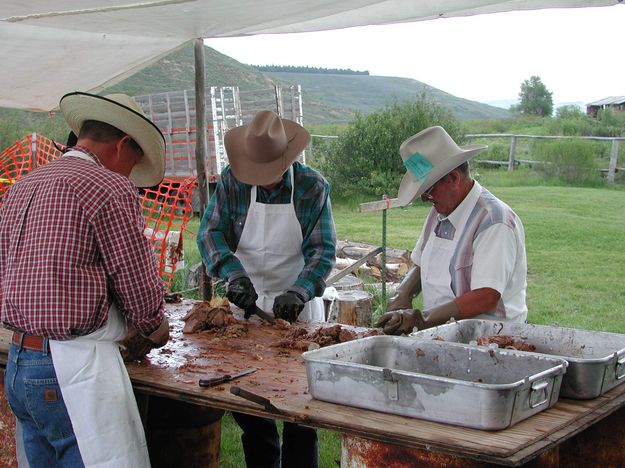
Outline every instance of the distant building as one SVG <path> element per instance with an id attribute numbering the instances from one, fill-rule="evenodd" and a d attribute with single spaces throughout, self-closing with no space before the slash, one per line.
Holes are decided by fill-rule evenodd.
<path id="1" fill-rule="evenodd" d="M 625 96 L 612 96 L 587 104 L 586 105 L 586 114 L 589 116 L 596 117 L 599 110 L 610 108 L 616 111 L 625 111 Z"/>

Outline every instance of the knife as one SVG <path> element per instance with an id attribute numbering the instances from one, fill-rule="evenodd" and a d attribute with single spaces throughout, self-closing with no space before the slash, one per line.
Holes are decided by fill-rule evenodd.
<path id="1" fill-rule="evenodd" d="M 238 378 L 254 372 L 258 369 L 256 368 L 249 368 L 238 372 L 214 377 L 210 377 L 204 378 L 199 380 L 199 386 L 204 387 L 209 387 L 221 384 Z"/>
<path id="2" fill-rule="evenodd" d="M 230 393 L 240 397 L 258 404 L 264 407 L 266 411 L 277 413 L 282 412 L 275 406 L 274 406 L 268 398 L 262 396 L 244 389 L 240 387 L 233 385 L 230 389 Z"/>
<path id="3" fill-rule="evenodd" d="M 272 325 L 276 323 L 275 318 L 261 309 L 256 305 L 245 310 L 246 314 L 244 314 L 248 317 L 254 314 L 266 321 Z"/>

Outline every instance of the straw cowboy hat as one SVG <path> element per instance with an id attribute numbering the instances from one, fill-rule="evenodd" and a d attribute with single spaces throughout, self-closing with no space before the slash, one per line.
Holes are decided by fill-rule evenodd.
<path id="1" fill-rule="evenodd" d="M 442 127 L 434 126 L 425 129 L 417 134 L 405 140 L 400 147 L 400 154 L 407 170 L 401 181 L 397 197 L 401 206 L 408 205 L 443 177 L 461 164 L 471 159 L 486 148 L 486 145 L 473 144 L 459 147 Z"/>
<path id="2" fill-rule="evenodd" d="M 306 147 L 310 141 L 310 135 L 306 129 L 293 121 L 281 118 L 275 113 L 271 111 L 259 111 L 249 124 L 233 128 L 226 133 L 224 142 L 229 161 L 230 167 L 237 180 L 250 185 L 268 185 L 274 183 L 289 167 Z"/>
<path id="3" fill-rule="evenodd" d="M 74 133 L 78 135 L 84 122 L 88 120 L 93 120 L 103 122 L 116 128 L 130 136 L 143 150 L 144 155 L 133 168 L 129 177 L 137 187 L 150 187 L 159 184 L 164 177 L 165 163 L 165 140 L 160 130 L 145 115 L 133 98 L 123 94 L 111 94 L 104 96 L 99 96 L 82 92 L 72 92 L 62 97 L 60 101 L 60 109 L 66 122 Z"/>

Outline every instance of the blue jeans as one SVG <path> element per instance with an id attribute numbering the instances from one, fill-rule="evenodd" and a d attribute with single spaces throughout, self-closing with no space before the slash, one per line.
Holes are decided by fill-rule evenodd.
<path id="1" fill-rule="evenodd" d="M 233 412 L 233 417 L 243 431 L 242 441 L 247 468 L 280 468 L 280 459 L 282 468 L 318 468 L 318 447 L 317 434 L 315 429 L 302 426 L 284 421 L 283 428 L 282 457 L 281 455 L 279 435 L 275 420 Z"/>
<path id="2" fill-rule="evenodd" d="M 5 375 L 5 390 L 7 400 L 21 427 L 23 445 L 30 467 L 66 467 L 71 468 L 84 466 L 78 447 L 71 422 L 58 384 L 50 353 L 25 349 L 11 343 Z"/>

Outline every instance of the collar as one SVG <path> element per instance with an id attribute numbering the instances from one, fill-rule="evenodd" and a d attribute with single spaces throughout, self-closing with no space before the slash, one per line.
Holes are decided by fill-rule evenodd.
<path id="1" fill-rule="evenodd" d="M 73 147 L 67 148 L 65 153 L 64 154 L 65 156 L 68 152 L 73 151 L 77 151 L 82 153 L 90 157 L 94 162 L 100 166 L 103 166 L 101 162 L 99 160 L 96 154 L 91 151 L 88 149 L 82 146 L 75 146 Z"/>
<path id="2" fill-rule="evenodd" d="M 445 216 L 437 215 L 438 222 L 446 218 L 450 221 L 454 228 L 459 229 L 466 221 L 477 201 L 482 190 L 482 186 L 475 180 L 473 186 L 463 200 L 455 209 L 455 210 L 446 217 Z"/>

